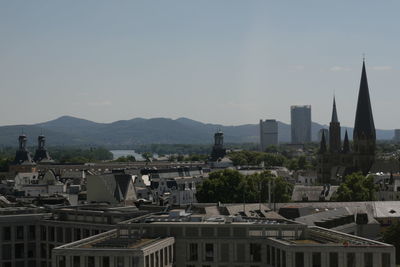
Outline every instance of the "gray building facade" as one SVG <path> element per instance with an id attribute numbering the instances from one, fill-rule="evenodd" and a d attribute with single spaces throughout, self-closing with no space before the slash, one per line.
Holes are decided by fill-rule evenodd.
<path id="1" fill-rule="evenodd" d="M 302 144 L 311 142 L 311 105 L 305 105 L 303 106 L 291 106 L 291 144 Z"/>
<path id="2" fill-rule="evenodd" d="M 267 147 L 271 146 L 272 145 L 278 145 L 278 124 L 276 120 L 260 120 L 260 125 L 259 123 L 260 131 L 260 147 L 261 151 L 265 151 Z"/>

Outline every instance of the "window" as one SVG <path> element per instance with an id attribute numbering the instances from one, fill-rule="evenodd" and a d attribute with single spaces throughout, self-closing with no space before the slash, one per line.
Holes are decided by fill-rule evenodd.
<path id="1" fill-rule="evenodd" d="M 29 243 L 28 246 L 28 258 L 36 258 L 36 243 Z"/>
<path id="2" fill-rule="evenodd" d="M 172 246 L 171 245 L 168 247 L 168 251 L 169 263 L 172 263 L 173 262 L 172 253 Z"/>
<path id="3" fill-rule="evenodd" d="M 95 257 L 93 256 L 88 256 L 87 259 L 87 267 L 95 267 Z"/>
<path id="4" fill-rule="evenodd" d="M 159 253 L 157 250 L 155 253 L 155 266 L 158 267 L 159 267 Z"/>
<path id="5" fill-rule="evenodd" d="M 124 258 L 123 256 L 120 256 L 116 257 L 116 267 L 124 267 Z"/>
<path id="6" fill-rule="evenodd" d="M 46 241 L 47 239 L 47 230 L 46 226 L 41 226 L 40 229 L 41 239 L 42 241 Z"/>
<path id="7" fill-rule="evenodd" d="M 205 261 L 214 261 L 214 248 L 212 243 L 206 243 L 205 246 Z"/>
<path id="8" fill-rule="evenodd" d="M 54 242 L 55 240 L 55 231 L 54 227 L 49 227 L 49 240 L 50 242 Z"/>
<path id="9" fill-rule="evenodd" d="M 364 253 L 364 267 L 373 267 L 373 253 L 367 252 L 369 253 Z"/>
<path id="10" fill-rule="evenodd" d="M 277 253 L 277 257 L 276 255 L 277 261 L 277 266 L 280 267 L 281 267 L 281 253 L 280 249 L 276 249 Z"/>
<path id="11" fill-rule="evenodd" d="M 58 242 L 62 243 L 64 238 L 63 235 L 63 228 L 59 227 L 57 227 L 57 242 Z"/>
<path id="12" fill-rule="evenodd" d="M 41 246 L 41 258 L 45 259 L 47 256 L 47 248 L 45 243 L 42 243 Z"/>
<path id="13" fill-rule="evenodd" d="M 65 243 L 69 243 L 72 242 L 72 233 L 71 228 L 66 228 L 65 231 Z"/>
<path id="14" fill-rule="evenodd" d="M 286 267 L 286 253 L 283 249 L 282 252 L 282 267 Z"/>
<path id="15" fill-rule="evenodd" d="M 224 243 L 226 244 L 221 244 L 220 251 L 221 258 L 221 262 L 228 262 L 230 260 L 229 245 L 228 243 Z"/>
<path id="16" fill-rule="evenodd" d="M 271 246 L 267 245 L 267 254 L 266 252 L 267 258 L 267 264 L 270 264 L 271 262 L 270 247 Z"/>
<path id="17" fill-rule="evenodd" d="M 162 248 L 160 251 L 160 261 L 162 267 L 164 263 L 164 251 Z"/>
<path id="18" fill-rule="evenodd" d="M 88 229 L 84 229 L 83 232 L 83 238 L 90 237 L 90 230 Z"/>
<path id="19" fill-rule="evenodd" d="M 58 259 L 58 267 L 66 267 L 66 261 L 65 256 L 61 256 L 63 255 L 57 257 Z"/>
<path id="20" fill-rule="evenodd" d="M 28 239 L 31 240 L 35 240 L 36 236 L 36 227 L 34 225 L 30 225 L 28 231 Z"/>
<path id="21" fill-rule="evenodd" d="M 165 246 L 164 250 L 164 254 L 165 256 L 164 261 L 164 265 L 167 265 L 168 263 L 168 256 L 167 249 Z"/>
<path id="22" fill-rule="evenodd" d="M 81 230 L 79 229 L 74 229 L 74 241 L 80 240 L 81 238 Z"/>
<path id="23" fill-rule="evenodd" d="M 110 257 L 108 256 L 103 256 L 102 259 L 102 267 L 109 267 L 110 265 Z"/>
<path id="24" fill-rule="evenodd" d="M 321 253 L 319 252 L 313 252 L 312 255 L 312 266 L 315 267 L 321 267 Z"/>
<path id="25" fill-rule="evenodd" d="M 78 256 L 73 256 L 73 267 L 80 267 L 80 257 Z M 103 260 L 103 265 L 104 267 L 108 267 L 109 266 L 104 266 L 104 262 Z"/>
<path id="26" fill-rule="evenodd" d="M 239 262 L 245 262 L 246 258 L 245 260 L 245 244 L 237 244 L 236 247 L 236 257 L 237 257 L 236 261 Z"/>
<path id="27" fill-rule="evenodd" d="M 271 247 L 271 257 L 272 255 L 271 262 L 274 267 L 276 262 L 275 259 L 275 247 Z"/>
<path id="28" fill-rule="evenodd" d="M 132 257 L 132 265 L 131 265 L 132 267 L 136 267 L 140 265 L 140 257 L 138 256 L 134 256 L 136 257 Z M 165 266 L 162 264 L 161 262 L 161 266 Z M 161 251 L 163 251 L 162 249 Z"/>
<path id="29" fill-rule="evenodd" d="M 52 257 L 52 250 L 53 250 L 55 246 L 51 244 L 50 243 L 49 248 L 48 259 L 51 259 Z"/>
<path id="30" fill-rule="evenodd" d="M 11 260 L 11 245 L 3 245 L 2 248 L 3 260 Z"/>
<path id="31" fill-rule="evenodd" d="M 198 244 L 196 243 L 190 243 L 189 246 L 189 261 L 197 261 L 198 259 Z"/>
<path id="32" fill-rule="evenodd" d="M 390 253 L 382 253 L 382 267 L 390 267 L 391 265 L 391 257 Z"/>
<path id="33" fill-rule="evenodd" d="M 261 260 L 261 244 L 252 243 L 251 245 L 250 243 L 250 260 L 253 262 L 260 262 Z"/>
<path id="34" fill-rule="evenodd" d="M 298 267 L 304 267 L 304 253 L 302 252 L 296 252 L 295 255 L 295 266 Z"/>
<path id="35" fill-rule="evenodd" d="M 14 229 L 16 229 L 16 239 L 19 240 L 23 240 L 24 238 L 24 227 L 22 226 L 18 226 Z"/>
<path id="36" fill-rule="evenodd" d="M 148 254 L 145 258 L 145 267 L 150 267 L 149 256 Z"/>
<path id="37" fill-rule="evenodd" d="M 330 253 L 329 254 L 329 267 L 339 267 L 338 258 L 338 253 L 336 252 L 332 252 Z"/>
<path id="38" fill-rule="evenodd" d="M 24 244 L 15 244 L 15 258 L 18 259 L 23 259 L 24 257 Z"/>
<path id="39" fill-rule="evenodd" d="M 3 227 L 3 240 L 6 241 L 10 241 L 11 239 L 11 227 Z"/>
<path id="40" fill-rule="evenodd" d="M 352 253 L 347 253 L 347 267 L 354 267 L 356 266 L 355 253 L 350 252 Z"/>

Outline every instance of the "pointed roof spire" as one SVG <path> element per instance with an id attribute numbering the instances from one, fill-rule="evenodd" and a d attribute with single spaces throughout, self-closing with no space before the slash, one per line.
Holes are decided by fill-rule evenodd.
<path id="1" fill-rule="evenodd" d="M 366 137 L 370 139 L 376 139 L 376 135 L 372 111 L 370 99 L 369 92 L 367 77 L 365 66 L 365 59 L 363 59 L 363 63 L 362 70 L 360 85 L 358 99 L 356 114 L 354 129 L 353 135 L 353 139 L 361 139 Z"/>
<path id="2" fill-rule="evenodd" d="M 327 150 L 325 135 L 325 131 L 323 129 L 322 134 L 320 145 L 320 149 L 319 152 L 321 153 L 325 153 Z"/>
<path id="3" fill-rule="evenodd" d="M 331 122 L 339 122 L 338 119 L 336 107 L 335 97 L 334 95 L 333 102 L 333 106 L 332 115 Z"/>
<path id="4" fill-rule="evenodd" d="M 348 137 L 348 133 L 346 129 L 345 134 L 345 136 L 343 146 L 343 153 L 348 153 L 350 150 L 350 145 Z"/>

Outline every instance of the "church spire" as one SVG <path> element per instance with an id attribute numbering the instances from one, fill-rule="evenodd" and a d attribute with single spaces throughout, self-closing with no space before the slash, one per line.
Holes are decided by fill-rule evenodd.
<path id="1" fill-rule="evenodd" d="M 339 122 L 338 119 L 336 107 L 335 96 L 333 99 L 333 106 L 332 115 L 331 122 Z"/>
<path id="2" fill-rule="evenodd" d="M 322 131 L 322 135 L 320 144 L 320 148 L 319 153 L 321 153 L 321 154 L 326 152 L 327 151 L 326 142 L 325 135 L 324 131 Z"/>
<path id="3" fill-rule="evenodd" d="M 345 134 L 343 145 L 343 153 L 346 153 L 350 152 L 350 145 L 348 137 L 348 133 L 346 129 Z"/>
<path id="4" fill-rule="evenodd" d="M 362 72 L 361 77 L 356 114 L 353 136 L 353 140 L 365 139 L 369 139 L 376 140 L 376 136 L 374 123 L 371 105 L 370 99 L 369 92 L 367 77 L 365 66 L 365 61 L 363 60 Z"/>

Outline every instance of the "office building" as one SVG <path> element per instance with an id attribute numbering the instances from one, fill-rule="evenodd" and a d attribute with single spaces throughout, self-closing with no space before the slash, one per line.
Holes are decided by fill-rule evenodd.
<path id="1" fill-rule="evenodd" d="M 306 105 L 304 106 L 291 106 L 291 140 L 292 144 L 302 144 L 311 142 L 311 105 Z"/>
<path id="2" fill-rule="evenodd" d="M 396 142 L 400 142 L 400 129 L 395 129 L 394 131 L 394 135 L 393 140 Z"/>
<path id="3" fill-rule="evenodd" d="M 260 120 L 260 125 L 259 123 L 260 131 L 260 147 L 261 151 L 265 151 L 268 147 L 274 145 L 274 146 L 278 145 L 278 124 L 276 120 Z"/>
<path id="4" fill-rule="evenodd" d="M 123 222 L 117 225 L 116 231 L 112 231 L 95 236 L 91 238 L 53 249 L 53 266 L 68 267 L 90 267 L 99 266 L 103 260 L 114 263 L 106 266 L 172 266 L 192 267 L 209 266 L 238 266 L 245 267 L 260 266 L 283 267 L 328 266 L 332 267 L 347 266 L 368 266 L 395 267 L 395 247 L 383 243 L 315 226 L 309 226 L 284 219 L 251 218 L 239 216 L 226 216 L 222 215 L 212 216 L 190 213 L 180 210 L 172 210 L 166 213 L 152 214 Z"/>

